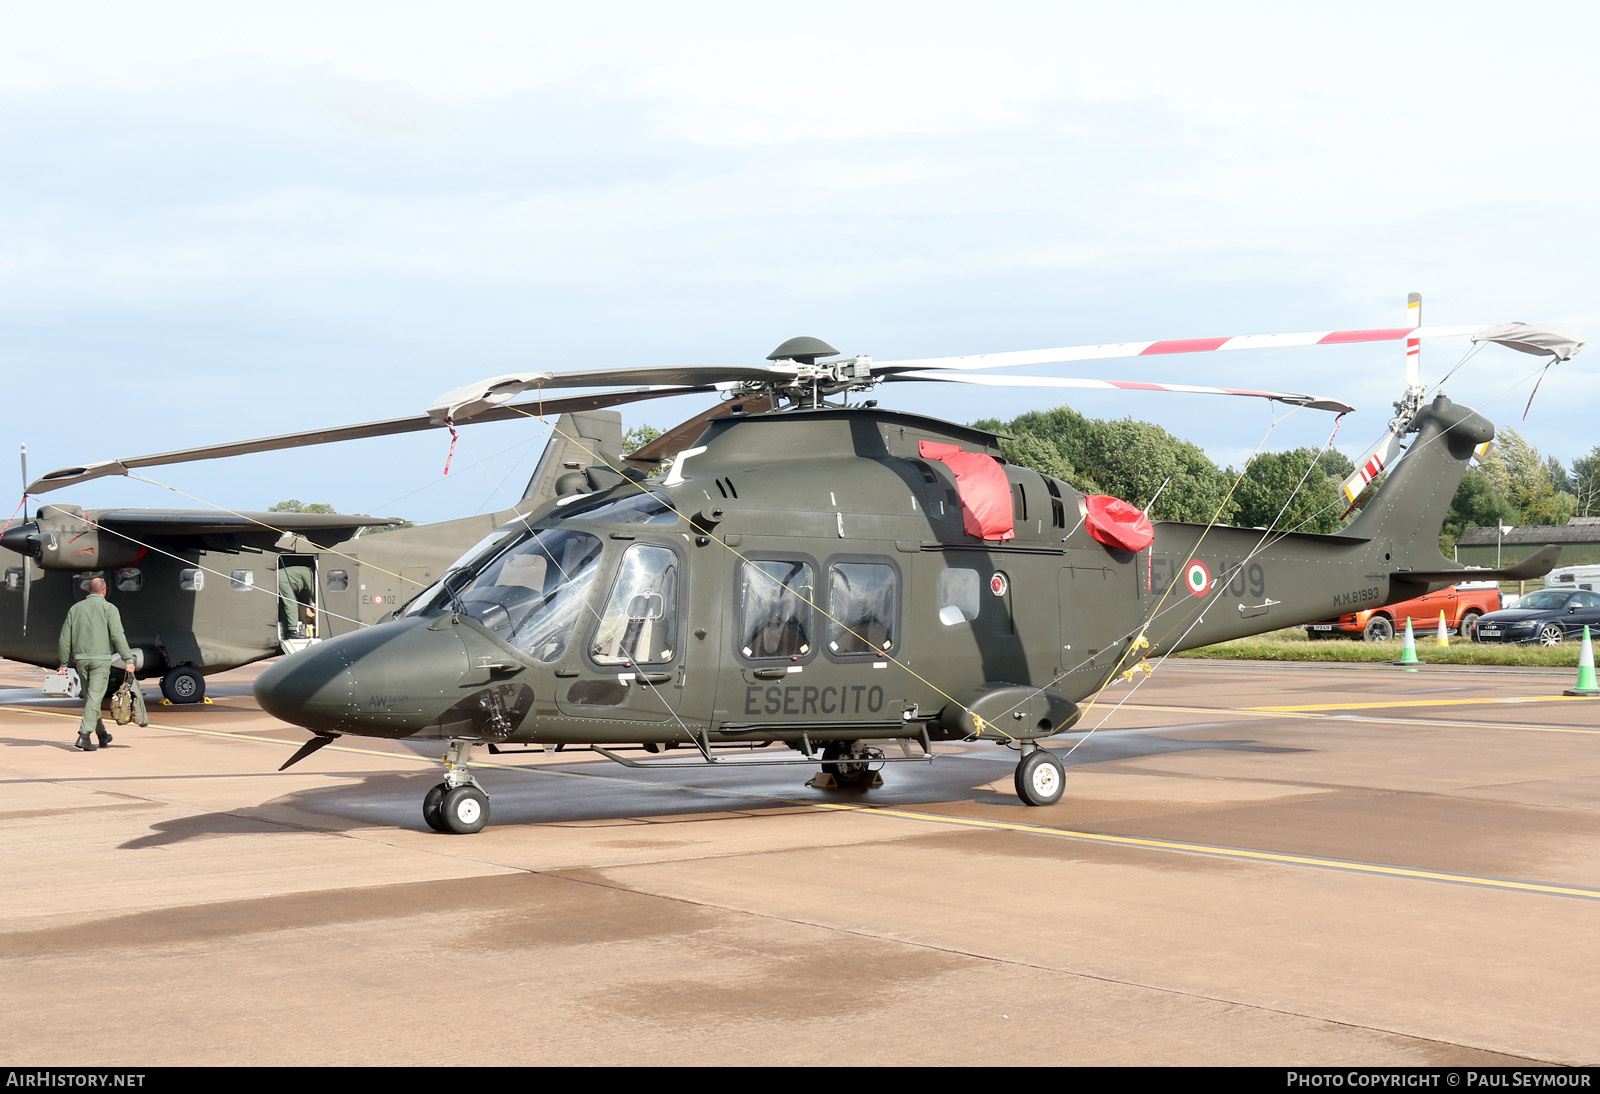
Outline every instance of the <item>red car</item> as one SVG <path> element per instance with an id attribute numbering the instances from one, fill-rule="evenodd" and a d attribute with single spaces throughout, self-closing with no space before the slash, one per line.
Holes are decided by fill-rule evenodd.
<path id="1" fill-rule="evenodd" d="M 1470 636 L 1470 625 L 1480 616 L 1502 608 L 1498 585 L 1493 582 L 1472 582 L 1454 586 L 1395 604 L 1344 615 L 1336 619 L 1308 625 L 1306 629 L 1311 638 L 1322 638 L 1342 636 L 1361 637 L 1369 641 L 1389 640 L 1404 629 L 1407 618 L 1411 621 L 1414 633 L 1420 635 L 1436 634 L 1441 610 L 1450 632 Z"/>

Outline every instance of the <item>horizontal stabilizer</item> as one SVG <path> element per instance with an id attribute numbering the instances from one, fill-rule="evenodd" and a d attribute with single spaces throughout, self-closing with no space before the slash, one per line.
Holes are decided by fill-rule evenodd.
<path id="1" fill-rule="evenodd" d="M 1560 555 L 1560 546 L 1548 545 L 1519 563 L 1500 569 L 1467 567 L 1434 571 L 1401 571 L 1391 575 L 1398 580 L 1429 583 L 1444 581 L 1454 583 L 1465 581 L 1524 581 L 1542 577 L 1555 567 Z"/>

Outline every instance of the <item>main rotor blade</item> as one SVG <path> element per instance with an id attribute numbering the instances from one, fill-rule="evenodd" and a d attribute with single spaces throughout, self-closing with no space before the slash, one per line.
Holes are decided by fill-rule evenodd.
<path id="1" fill-rule="evenodd" d="M 1465 336 L 1483 333 L 1496 328 L 1459 326 L 1455 327 L 1411 327 L 1148 341 L 892 361 L 873 361 L 873 371 L 877 373 L 937 368 L 965 371 L 1144 356 L 1246 349 L 1299 347 L 1399 340 L 1413 338 Z"/>
<path id="2" fill-rule="evenodd" d="M 413 416 L 200 447 L 159 454 L 111 460 L 49 472 L 27 487 L 28 492 L 37 494 L 112 475 L 124 475 L 137 468 L 190 462 L 449 427 L 447 422 L 433 420 L 428 414 Z M 590 410 L 644 400 L 715 391 L 713 387 L 677 387 L 669 388 L 648 388 L 598 393 L 499 406 L 473 417 L 468 425 L 579 410 Z"/>
<path id="3" fill-rule="evenodd" d="M 648 467 L 657 465 L 674 456 L 702 434 L 711 420 L 727 416 L 738 406 L 744 414 L 761 414 L 771 409 L 771 402 L 766 396 L 748 395 L 730 403 L 720 403 L 670 429 L 624 458 L 625 463 Z"/>
<path id="4" fill-rule="evenodd" d="M 1223 395 L 1261 398 L 1313 409 L 1345 413 L 1355 408 L 1338 400 L 1295 393 L 1249 389 L 1238 389 L 1193 385 L 1077 378 L 1018 376 L 974 376 L 952 375 L 937 371 L 915 371 L 895 374 L 884 378 L 893 381 L 927 381 L 1008 387 L 1040 387 L 1158 391 Z"/>
<path id="5" fill-rule="evenodd" d="M 706 390 L 717 386 L 744 383 L 790 383 L 798 374 L 798 369 L 790 363 L 748 366 L 705 365 L 628 367 L 616 369 L 518 373 L 492 377 L 445 392 L 434 400 L 427 413 L 433 420 L 461 422 L 480 419 L 485 411 L 527 391 L 546 388 L 607 387 L 645 383 Z"/>

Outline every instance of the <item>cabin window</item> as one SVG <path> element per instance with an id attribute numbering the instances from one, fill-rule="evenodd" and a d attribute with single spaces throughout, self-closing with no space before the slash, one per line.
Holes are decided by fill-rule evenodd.
<path id="1" fill-rule="evenodd" d="M 198 592 L 203 590 L 204 582 L 204 570 L 197 568 L 184 568 L 179 571 L 179 586 L 182 591 Z"/>
<path id="2" fill-rule="evenodd" d="M 116 589 L 120 592 L 128 593 L 141 591 L 142 587 L 142 572 L 139 568 L 129 567 L 116 570 L 115 575 Z"/>
<path id="3" fill-rule="evenodd" d="M 740 582 L 741 625 L 738 649 L 748 659 L 790 658 L 804 656 L 812 650 L 812 608 L 815 595 L 814 571 L 809 563 L 797 560 L 762 560 L 742 563 Z"/>
<path id="4" fill-rule="evenodd" d="M 325 578 L 325 588 L 330 592 L 340 592 L 348 590 L 349 576 L 348 571 L 341 569 L 334 569 L 327 572 Z"/>
<path id="5" fill-rule="evenodd" d="M 946 568 L 939 576 L 939 618 L 943 624 L 952 625 L 975 620 L 979 613 L 982 579 L 976 570 L 956 568 Z"/>
<path id="6" fill-rule="evenodd" d="M 662 664 L 672 661 L 677 648 L 676 615 L 679 566 L 676 554 L 670 548 L 636 543 L 625 552 L 610 596 L 598 627 L 592 653 L 594 660 L 601 664 Z"/>
<path id="7" fill-rule="evenodd" d="M 828 649 L 835 654 L 882 654 L 894 649 L 896 610 L 896 571 L 888 564 L 856 562 L 839 562 L 829 566 L 829 619 L 827 623 Z"/>
<path id="8" fill-rule="evenodd" d="M 77 586 L 80 592 L 87 594 L 89 590 L 89 582 L 97 578 L 102 579 L 104 575 L 102 571 L 92 571 L 90 572 L 80 572 L 75 575 Z"/>
<path id="9" fill-rule="evenodd" d="M 247 569 L 233 569 L 230 573 L 230 590 L 239 592 L 250 591 L 255 587 L 254 574 L 253 570 Z"/>
<path id="10" fill-rule="evenodd" d="M 24 570 L 19 567 L 5 569 L 4 586 L 7 591 L 20 592 L 24 578 Z"/>

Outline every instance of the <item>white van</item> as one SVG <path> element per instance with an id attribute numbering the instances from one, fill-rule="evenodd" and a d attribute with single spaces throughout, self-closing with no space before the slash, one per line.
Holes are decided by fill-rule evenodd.
<path id="1" fill-rule="evenodd" d="M 1545 576 L 1545 587 L 1575 588 L 1593 591 L 1600 589 L 1600 565 L 1558 567 Z"/>

